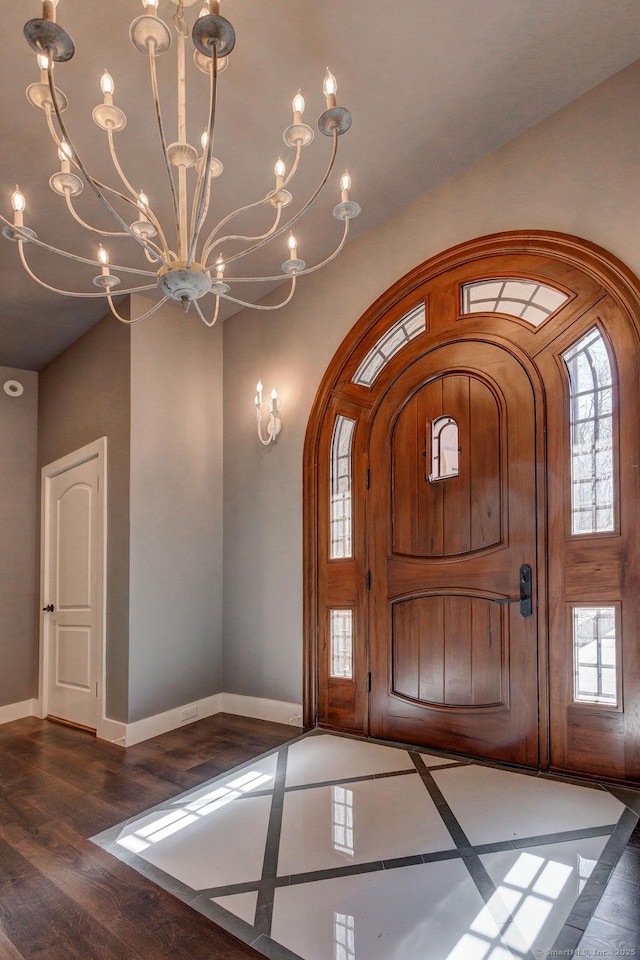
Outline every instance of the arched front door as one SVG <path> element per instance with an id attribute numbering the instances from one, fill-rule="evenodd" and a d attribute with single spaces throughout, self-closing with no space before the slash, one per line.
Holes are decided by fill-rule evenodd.
<path id="1" fill-rule="evenodd" d="M 515 763 L 631 780 L 640 779 L 640 561 L 637 557 L 640 491 L 638 298 L 636 281 L 615 261 L 585 242 L 554 235 L 511 234 L 474 241 L 421 266 L 386 294 L 355 326 L 327 372 L 310 419 L 305 455 L 306 720 L 329 727 Z"/>
<path id="2" fill-rule="evenodd" d="M 538 695 L 537 610 L 532 598 L 538 579 L 538 543 L 536 469 L 536 407 L 534 390 L 525 369 L 509 349 L 472 337 L 447 343 L 422 355 L 401 372 L 384 395 L 371 421 L 369 444 L 369 623 L 371 686 L 369 710 L 372 735 L 452 749 L 529 765 L 538 764 Z M 526 583 L 522 605 L 519 599 L 521 571 Z"/>

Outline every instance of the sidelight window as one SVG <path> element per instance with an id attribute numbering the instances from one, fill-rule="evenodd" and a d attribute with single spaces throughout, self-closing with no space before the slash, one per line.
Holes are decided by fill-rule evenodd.
<path id="1" fill-rule="evenodd" d="M 349 679 L 353 678 L 353 609 L 331 609 L 330 616 L 331 668 L 330 677 Z"/>
<path id="2" fill-rule="evenodd" d="M 334 425 L 331 448 L 331 476 L 330 523 L 331 531 L 330 558 L 335 559 L 352 557 L 352 444 L 355 421 L 342 416 L 337 416 Z"/>
<path id="3" fill-rule="evenodd" d="M 593 328 L 563 355 L 569 378 L 571 439 L 571 498 L 572 534 L 580 534 L 613 531 L 615 527 L 614 512 L 613 386 L 611 364 L 603 337 L 597 328 Z"/>
<path id="4" fill-rule="evenodd" d="M 581 607 L 573 607 L 573 635 L 575 679 L 574 700 L 581 702 L 617 705 L 616 625 L 616 607 Z"/>

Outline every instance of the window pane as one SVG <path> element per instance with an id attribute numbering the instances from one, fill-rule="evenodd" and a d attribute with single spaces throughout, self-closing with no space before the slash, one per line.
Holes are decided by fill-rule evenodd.
<path id="1" fill-rule="evenodd" d="M 459 460 L 459 432 L 457 422 L 450 416 L 441 416 L 431 422 L 430 438 L 431 460 L 431 472 L 429 476 L 429 482 L 457 476 Z"/>
<path id="2" fill-rule="evenodd" d="M 358 368 L 352 379 L 353 383 L 370 387 L 387 362 L 410 341 L 426 330 L 426 320 L 424 303 L 420 303 L 400 319 L 383 335 L 369 352 Z"/>
<path id="3" fill-rule="evenodd" d="M 477 281 L 462 286 L 462 314 L 497 312 L 522 319 L 537 327 L 569 299 L 566 294 L 552 287 L 532 281 L 517 279 L 508 279 L 498 280 L 493 279 Z"/>
<path id="4" fill-rule="evenodd" d="M 353 611 L 349 609 L 331 609 L 330 614 L 331 661 L 331 676 L 339 678 L 353 678 Z"/>
<path id="5" fill-rule="evenodd" d="M 575 686 L 574 697 L 576 701 L 617 705 L 616 642 L 616 626 L 615 607 L 574 607 L 573 612 L 573 634 L 575 677 Z"/>
<path id="6" fill-rule="evenodd" d="M 352 474 L 351 451 L 355 421 L 339 416 L 335 419 L 331 448 L 331 466 L 330 527 L 331 531 L 330 558 L 347 558 L 352 556 Z"/>
<path id="7" fill-rule="evenodd" d="M 594 328 L 563 355 L 569 377 L 571 441 L 572 534 L 580 534 L 614 530 L 613 429 L 613 396 L 611 367 L 605 343 L 599 331 Z"/>

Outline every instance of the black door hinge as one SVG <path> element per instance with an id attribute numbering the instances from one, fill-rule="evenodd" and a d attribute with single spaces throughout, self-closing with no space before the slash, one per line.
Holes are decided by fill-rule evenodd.
<path id="1" fill-rule="evenodd" d="M 367 571 L 366 580 L 366 588 L 368 592 L 371 588 L 371 570 Z"/>

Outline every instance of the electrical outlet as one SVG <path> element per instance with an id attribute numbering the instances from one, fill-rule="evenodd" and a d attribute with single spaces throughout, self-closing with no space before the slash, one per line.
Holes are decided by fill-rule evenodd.
<path id="1" fill-rule="evenodd" d="M 184 721 L 196 718 L 198 711 L 196 706 L 186 708 L 182 710 L 182 720 Z"/>

